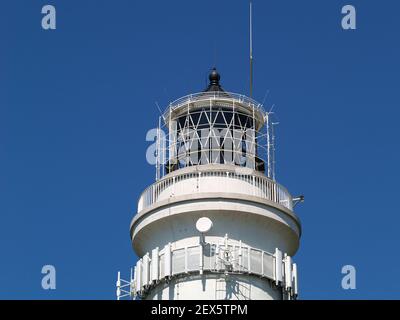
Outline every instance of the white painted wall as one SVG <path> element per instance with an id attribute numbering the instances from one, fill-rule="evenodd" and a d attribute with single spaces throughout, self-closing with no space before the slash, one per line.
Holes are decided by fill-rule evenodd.
<path id="1" fill-rule="evenodd" d="M 201 183 L 196 179 L 186 179 L 162 191 L 154 204 L 150 207 L 142 211 L 133 219 L 131 227 L 132 243 L 138 256 L 143 256 L 158 246 L 161 250 L 166 244 L 171 243 L 172 250 L 199 244 L 200 235 L 195 226 L 197 220 L 201 217 L 209 217 L 213 222 L 213 227 L 205 236 L 205 241 L 214 243 L 223 242 L 226 233 L 232 244 L 238 244 L 240 240 L 243 245 L 259 249 L 273 254 L 277 248 L 291 256 L 298 250 L 301 227 L 298 219 L 292 211 L 257 195 L 257 190 L 247 182 L 218 176 L 201 179 Z M 188 275 L 182 278 L 173 278 L 167 285 L 163 282 L 151 290 L 145 298 L 149 299 L 280 299 L 282 295 L 280 289 L 272 287 L 269 281 L 253 275 L 229 275 L 226 279 L 224 274 L 205 273 L 201 275 Z"/>
<path id="2" fill-rule="evenodd" d="M 176 279 L 168 283 L 161 283 L 145 298 L 151 300 L 280 300 L 282 297 L 281 289 L 272 286 L 268 280 L 259 278 L 254 276 L 242 275 L 228 275 L 228 276 L 213 274 L 205 274 L 202 276 L 189 276 L 183 279 Z"/>
<path id="3" fill-rule="evenodd" d="M 221 199 L 188 200 L 164 206 L 152 212 L 135 225 L 133 237 L 133 245 L 137 254 L 141 256 L 157 247 L 163 248 L 169 242 L 176 248 L 199 244 L 199 233 L 194 226 L 198 218 L 205 216 L 213 220 L 213 228 L 205 236 L 206 240 L 212 242 L 222 241 L 226 233 L 233 240 L 272 253 L 277 248 L 293 256 L 299 247 L 299 228 L 291 218 L 275 208 L 260 204 L 242 200 L 221 198 Z"/>

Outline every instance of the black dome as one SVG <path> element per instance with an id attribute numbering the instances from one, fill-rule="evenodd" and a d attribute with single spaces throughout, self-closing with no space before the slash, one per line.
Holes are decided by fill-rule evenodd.
<path id="1" fill-rule="evenodd" d="M 219 85 L 220 77 L 219 73 L 217 72 L 216 68 L 213 68 L 209 75 L 210 84 L 217 85 Z"/>
<path id="2" fill-rule="evenodd" d="M 211 71 L 209 75 L 209 80 L 210 82 L 208 86 L 205 91 L 206 92 L 224 92 L 224 91 L 220 84 L 220 75 L 216 69 L 215 66 Z"/>

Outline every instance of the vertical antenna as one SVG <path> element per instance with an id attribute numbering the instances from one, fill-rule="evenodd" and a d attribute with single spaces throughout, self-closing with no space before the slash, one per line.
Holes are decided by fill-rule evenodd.
<path id="1" fill-rule="evenodd" d="M 157 131 L 156 154 L 156 180 L 157 182 L 160 178 L 160 169 L 161 163 L 160 159 L 161 155 L 161 140 L 160 142 L 161 136 L 161 117 L 159 117 L 159 122 Z"/>
<path id="2" fill-rule="evenodd" d="M 267 174 L 268 178 L 271 178 L 271 147 L 270 128 L 270 124 L 269 113 L 266 113 L 266 125 L 267 143 Z"/>
<path id="3" fill-rule="evenodd" d="M 275 132 L 274 127 L 280 123 L 278 122 L 271 122 L 272 146 L 272 178 L 274 182 L 276 180 L 275 173 L 275 167 L 276 163 L 275 156 L 276 147 Z"/>
<path id="4" fill-rule="evenodd" d="M 252 1 L 250 0 L 250 5 L 249 3 L 250 9 L 250 13 L 249 11 L 250 17 L 249 33 L 250 41 L 250 97 L 252 97 L 253 93 L 253 37 L 252 14 Z"/>
<path id="5" fill-rule="evenodd" d="M 217 65 L 217 43 L 215 39 L 214 40 L 214 67 L 218 66 Z"/>

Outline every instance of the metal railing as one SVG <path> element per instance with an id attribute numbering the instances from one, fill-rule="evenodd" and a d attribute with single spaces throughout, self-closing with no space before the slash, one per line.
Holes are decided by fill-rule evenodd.
<path id="1" fill-rule="evenodd" d="M 131 273 L 130 281 L 122 280 L 119 272 L 117 283 L 117 298 L 144 296 L 160 282 L 171 279 L 180 275 L 211 273 L 240 274 L 253 274 L 273 281 L 277 286 L 281 286 L 285 292 L 293 298 L 296 298 L 298 294 L 298 284 L 297 265 L 293 262 L 291 257 L 282 253 L 277 247 L 274 254 L 255 248 L 244 246 L 239 241 L 239 244 L 204 243 L 197 245 L 173 249 L 170 243 L 166 245 L 163 249 L 156 248 L 139 259 Z"/>
<path id="2" fill-rule="evenodd" d="M 211 99 L 224 101 L 234 102 L 251 107 L 253 107 L 257 110 L 265 114 L 266 112 L 261 104 L 255 100 L 244 95 L 230 92 L 221 92 L 218 91 L 214 92 L 203 92 L 187 95 L 176 100 L 170 103 L 168 107 L 164 113 L 164 118 L 168 118 L 169 112 L 173 111 L 188 103 L 192 103 Z"/>
<path id="3" fill-rule="evenodd" d="M 224 179 L 221 183 L 221 192 L 227 192 L 253 196 L 268 200 L 281 205 L 290 210 L 293 210 L 293 205 L 292 196 L 285 187 L 270 179 L 259 175 L 238 173 L 234 171 L 222 170 L 208 170 L 206 171 L 195 171 L 186 173 L 176 174 L 169 177 L 167 176 L 148 187 L 142 194 L 139 199 L 138 206 L 138 212 L 139 212 L 149 207 L 158 201 L 180 195 L 207 192 L 210 185 L 207 179 L 213 178 L 219 178 Z M 188 188 L 188 185 L 181 183 L 184 181 L 189 182 L 193 179 L 193 184 L 197 188 Z M 244 182 L 238 188 L 237 181 Z"/>

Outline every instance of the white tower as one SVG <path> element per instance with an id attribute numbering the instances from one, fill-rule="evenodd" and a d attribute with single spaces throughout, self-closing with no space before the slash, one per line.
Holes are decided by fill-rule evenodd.
<path id="1" fill-rule="evenodd" d="M 261 104 L 248 97 L 224 91 L 220 85 L 220 76 L 214 68 L 209 75 L 210 83 L 206 91 L 181 98 L 170 104 L 160 120 L 157 148 L 157 181 L 147 188 L 139 198 L 138 211 L 131 223 L 130 230 L 133 247 L 139 258 L 130 281 L 121 280 L 118 275 L 117 294 L 119 298 L 129 294 L 145 299 L 232 299 L 295 299 L 298 293 L 297 278 L 297 268 L 291 257 L 297 252 L 301 230 L 300 221 L 293 211 L 293 202 L 302 201 L 302 197 L 294 199 L 286 189 L 274 180 L 272 125 Z"/>

